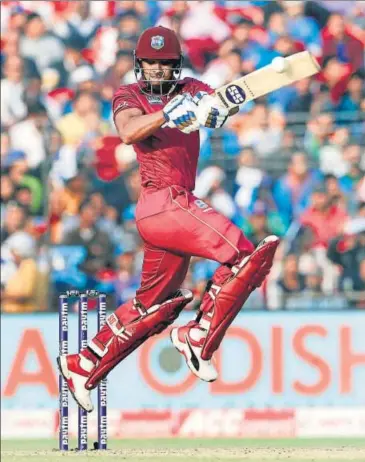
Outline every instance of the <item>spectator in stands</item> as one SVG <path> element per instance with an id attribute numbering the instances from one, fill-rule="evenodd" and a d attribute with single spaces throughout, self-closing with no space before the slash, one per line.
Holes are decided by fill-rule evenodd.
<path id="1" fill-rule="evenodd" d="M 90 2 L 86 0 L 81 0 L 72 5 L 67 5 L 63 15 L 65 19 L 64 21 L 57 20 L 56 34 L 67 40 L 73 36 L 78 36 L 85 46 L 95 35 L 100 24 L 97 18 L 93 17 Z"/>
<path id="2" fill-rule="evenodd" d="M 191 273 L 194 291 L 196 296 L 198 300 L 201 300 L 208 282 L 212 277 L 219 264 L 211 260 L 205 260 L 198 257 L 193 257 L 191 263 Z"/>
<path id="3" fill-rule="evenodd" d="M 45 23 L 39 14 L 35 13 L 29 13 L 24 29 L 24 33 L 20 43 L 20 49 L 22 56 L 33 59 L 35 62 L 39 71 L 41 72 L 52 64 L 63 59 L 64 47 L 60 39 L 48 32 Z"/>
<path id="4" fill-rule="evenodd" d="M 30 192 L 31 196 L 31 201 L 29 205 L 29 212 L 36 215 L 40 211 L 43 204 L 43 188 L 40 180 L 37 176 L 30 173 L 28 166 L 25 160 L 21 158 L 20 160 L 15 159 L 7 169 L 8 175 L 13 184 L 17 195 L 22 188 L 28 188 Z"/>
<path id="5" fill-rule="evenodd" d="M 125 302 L 133 297 L 140 284 L 140 273 L 136 271 L 135 264 L 135 245 L 131 243 L 128 247 L 124 245 L 123 251 L 118 251 L 116 257 L 116 278 L 114 284 L 116 299 L 118 305 Z"/>
<path id="6" fill-rule="evenodd" d="M 249 230 L 246 231 L 247 236 L 254 245 L 256 247 L 265 237 L 275 233 L 270 227 L 268 219 L 268 210 L 263 201 L 257 200 L 253 207 L 253 210 L 249 218 Z"/>
<path id="7" fill-rule="evenodd" d="M 23 207 L 28 215 L 31 215 L 32 210 L 31 209 L 32 204 L 33 200 L 32 195 L 32 190 L 26 185 L 19 185 L 15 191 L 14 198 L 17 203 Z"/>
<path id="8" fill-rule="evenodd" d="M 96 208 L 87 200 L 80 205 L 79 216 L 79 221 L 78 226 L 66 233 L 62 240 L 62 244 L 67 245 L 71 245 L 84 246 L 87 251 L 87 256 L 80 269 L 92 278 L 96 277 L 98 272 L 106 268 L 113 266 L 113 246 L 109 236 L 98 228 L 97 223 L 99 217 L 96 212 Z"/>
<path id="9" fill-rule="evenodd" d="M 318 295 L 322 293 L 322 285 L 323 275 L 321 270 L 319 267 L 315 267 L 305 275 L 305 290 L 308 294 L 308 292 L 313 293 L 313 295 Z"/>
<path id="10" fill-rule="evenodd" d="M 282 157 L 287 160 L 291 157 L 292 153 L 299 150 L 300 148 L 300 143 L 298 138 L 292 129 L 286 129 L 283 134 L 282 144 L 281 151 Z"/>
<path id="11" fill-rule="evenodd" d="M 300 220 L 302 226 L 309 229 L 312 234 L 312 242 L 311 247 L 315 249 L 318 248 L 327 248 L 331 240 L 342 233 L 344 225 L 348 219 L 348 215 L 346 211 L 342 206 L 335 203 L 331 203 L 325 187 L 321 185 L 314 189 L 311 195 L 311 203 L 308 209 L 301 215 Z"/>
<path id="12" fill-rule="evenodd" d="M 188 8 L 185 11 L 181 32 L 183 39 L 200 38 L 212 37 L 215 42 L 220 42 L 229 36 L 230 30 L 226 23 L 216 14 L 214 2 L 209 3 L 202 1 L 198 1 L 193 4 L 186 3 Z M 203 16 L 205 20 L 202 22 L 201 20 Z"/>
<path id="13" fill-rule="evenodd" d="M 138 169 L 136 165 L 134 165 L 131 170 L 130 170 L 126 176 L 126 183 L 128 195 L 128 205 L 124 208 L 126 209 L 129 205 L 136 204 L 141 190 L 141 182 L 139 173 Z"/>
<path id="14" fill-rule="evenodd" d="M 348 306 L 346 299 L 338 293 L 336 297 L 326 295 L 323 290 L 323 270 L 318 266 L 314 266 L 305 276 L 305 287 L 303 291 L 296 296 L 288 299 L 286 305 L 285 304 L 286 309 L 306 309 L 315 310 L 342 309 Z"/>
<path id="15" fill-rule="evenodd" d="M 275 44 L 279 37 L 288 36 L 288 33 L 286 25 L 286 17 L 283 13 L 284 11 L 282 7 L 276 3 L 272 2 L 273 9 L 267 15 L 267 19 L 266 23 L 268 36 L 269 36 L 269 40 L 271 44 Z"/>
<path id="16" fill-rule="evenodd" d="M 27 117 L 22 121 L 17 123 L 10 128 L 9 133 L 12 149 L 24 152 L 26 157 L 26 161 L 28 168 L 33 169 L 37 168 L 45 160 L 47 155 L 46 151 L 45 138 L 47 125 L 49 122 L 48 115 L 45 106 L 39 102 L 29 103 L 27 110 Z"/>
<path id="17" fill-rule="evenodd" d="M 338 177 L 340 177 L 346 173 L 348 169 L 348 165 L 343 155 L 345 147 L 349 140 L 349 133 L 347 128 L 343 127 L 337 129 L 329 138 L 324 146 L 319 149 L 319 156 L 320 168 L 323 173 L 333 174 Z"/>
<path id="18" fill-rule="evenodd" d="M 253 25 L 252 21 L 251 21 L 246 18 L 240 17 L 236 22 L 233 27 L 232 37 L 228 38 L 220 47 L 220 55 L 224 54 L 234 49 L 241 50 L 242 68 L 242 73 L 247 74 L 269 63 L 276 54 L 262 46 L 262 45 L 255 40 L 251 39 L 251 35 L 250 35 Z"/>
<path id="19" fill-rule="evenodd" d="M 123 50 L 119 50 L 116 57 L 116 61 L 114 65 L 108 69 L 104 77 L 103 82 L 106 87 L 111 88 L 112 96 L 122 83 L 126 84 L 131 83 L 131 71 L 133 71 L 133 58 L 130 52 Z M 134 78 L 134 72 L 133 75 Z M 105 92 L 105 86 L 104 89 Z"/>
<path id="20" fill-rule="evenodd" d="M 271 281 L 269 281 L 267 296 L 268 309 L 275 309 L 284 308 L 289 301 L 290 304 L 290 297 L 294 295 L 294 301 L 296 295 L 305 289 L 305 277 L 299 272 L 297 255 L 293 254 L 290 254 L 286 256 L 282 266 L 282 272 L 278 274 L 276 279 L 272 277 Z"/>
<path id="21" fill-rule="evenodd" d="M 99 112 L 99 104 L 95 96 L 87 92 L 81 92 L 76 95 L 73 106 L 73 112 L 70 113 L 62 117 L 57 124 L 57 128 L 63 137 L 64 143 L 73 146 L 77 146 L 80 142 L 85 137 L 89 130 L 86 120 L 89 116 Z"/>
<path id="22" fill-rule="evenodd" d="M 339 180 L 336 176 L 330 174 L 325 176 L 325 187 L 329 203 L 329 204 L 338 206 L 344 209 L 348 209 L 346 196 L 342 190 Z"/>
<path id="23" fill-rule="evenodd" d="M 315 267 L 307 273 L 304 277 L 304 284 L 303 289 L 295 294 L 290 295 L 286 297 L 285 302 L 285 309 L 318 309 L 320 306 L 320 298 L 323 294 L 321 285 L 322 283 L 322 278 L 323 278 L 321 269 L 319 267 Z"/>
<path id="24" fill-rule="evenodd" d="M 340 111 L 360 111 L 361 107 L 361 103 L 365 95 L 365 84 L 364 86 L 365 79 L 365 75 L 364 70 L 359 70 L 352 74 L 348 82 L 347 86 L 346 93 L 335 110 Z"/>
<path id="25" fill-rule="evenodd" d="M 282 5 L 286 14 L 286 22 L 285 27 L 288 31 L 290 36 L 296 40 L 304 44 L 305 48 L 310 50 L 314 55 L 319 56 L 321 52 L 321 44 L 320 29 L 318 24 L 314 18 L 305 15 L 305 1 L 283 1 Z"/>
<path id="26" fill-rule="evenodd" d="M 186 13 L 189 8 L 189 3 L 185 0 L 175 0 L 169 3 L 165 2 L 161 3 L 158 6 L 160 10 L 158 13 L 158 25 L 173 29 L 180 37 L 180 30 L 182 21 Z"/>
<path id="27" fill-rule="evenodd" d="M 304 79 L 297 82 L 293 85 L 284 87 L 276 91 L 271 93 L 266 97 L 269 104 L 283 112 L 310 112 L 313 99 L 313 95 L 310 90 L 310 79 Z"/>
<path id="28" fill-rule="evenodd" d="M 360 292 L 359 297 L 356 301 L 356 307 L 364 309 L 365 307 L 365 290 L 362 290 L 362 292 Z M 362 282 L 363 288 L 365 288 L 365 260 L 363 260 L 360 264 L 360 278 Z"/>
<path id="29" fill-rule="evenodd" d="M 39 310 L 39 289 L 44 289 L 44 287 L 40 287 L 39 282 L 37 265 L 35 260 L 36 254 L 36 244 L 33 238 L 27 232 L 19 231 L 14 233 L 6 239 L 1 248 L 2 254 L 2 259 L 8 260 L 7 264 L 13 263 L 13 271 L 9 272 L 5 281 L 2 280 L 1 301 L 1 307 L 4 312 L 10 313 L 33 312 Z"/>
<path id="30" fill-rule="evenodd" d="M 0 145 L 0 149 L 1 163 L 3 169 L 9 168 L 14 162 L 21 160 L 25 160 L 25 154 L 21 151 L 13 150 L 11 146 L 9 134 L 7 130 L 3 129 L 1 131 Z"/>
<path id="31" fill-rule="evenodd" d="M 130 52 L 128 53 L 132 53 L 135 48 L 136 42 L 137 44 L 138 37 L 134 36 L 130 36 L 120 32 L 117 38 L 116 49 L 119 50 L 124 50 Z M 115 61 L 113 60 L 112 62 L 108 63 L 110 65 Z"/>
<path id="32" fill-rule="evenodd" d="M 76 93 L 84 91 L 88 92 L 93 93 L 99 97 L 99 76 L 95 71 L 93 67 L 89 66 L 88 64 L 84 64 L 79 67 L 74 71 L 70 77 L 70 84 Z"/>
<path id="33" fill-rule="evenodd" d="M 288 35 L 284 34 L 279 35 L 275 41 L 273 45 L 273 50 L 277 52 L 275 55 L 277 56 L 279 55 L 285 57 L 287 57 L 293 54 L 304 50 L 304 46 L 294 40 Z"/>
<path id="34" fill-rule="evenodd" d="M 356 199 L 359 203 L 364 202 L 365 202 L 365 176 L 364 174 L 362 179 L 361 179 L 357 185 L 356 190 Z"/>
<path id="35" fill-rule="evenodd" d="M 4 45 L 1 51 L 5 58 L 6 59 L 12 57 L 20 57 L 20 44 L 21 32 L 14 30 L 7 32 L 4 42 Z M 40 77 L 39 72 L 35 63 L 32 59 L 22 56 L 21 57 L 23 64 L 23 72 L 25 83 L 32 79 L 36 77 Z"/>
<path id="36" fill-rule="evenodd" d="M 119 246 L 127 240 L 128 240 L 129 236 L 127 237 L 125 232 L 121 226 L 121 217 L 119 217 L 117 209 L 113 207 L 106 204 L 105 199 L 100 193 L 93 193 L 90 197 L 90 202 L 96 211 L 96 215 L 99 216 L 98 225 L 99 229 L 107 233 L 115 246 Z"/>
<path id="37" fill-rule="evenodd" d="M 340 14 L 334 13 L 329 17 L 326 28 L 322 31 L 322 41 L 323 39 L 322 49 L 323 57 L 325 58 L 329 56 L 336 56 L 340 62 L 347 64 L 347 63 L 351 64 L 352 72 L 364 68 L 364 61 L 363 44 L 355 37 L 350 33 L 346 25 L 344 17 Z"/>
<path id="38" fill-rule="evenodd" d="M 19 33 L 23 30 L 27 20 L 27 13 L 24 7 L 20 5 L 10 5 L 9 18 L 6 31 L 7 34 L 12 32 L 16 32 Z M 1 25 L 3 26 L 3 22 Z"/>
<path id="39" fill-rule="evenodd" d="M 357 215 L 356 213 L 355 218 L 365 218 L 365 201 L 360 203 L 359 204 L 358 209 L 357 211 Z"/>
<path id="40" fill-rule="evenodd" d="M 214 60 L 208 65 L 207 69 L 201 77 L 201 80 L 209 85 L 214 88 L 218 88 L 223 85 L 237 79 L 241 77 L 241 72 L 242 62 L 240 54 L 240 50 L 236 49 L 232 49 L 226 53 L 221 57 Z"/>
<path id="41" fill-rule="evenodd" d="M 265 173 L 259 166 L 259 162 L 254 150 L 251 148 L 244 148 L 241 152 L 238 158 L 238 168 L 235 179 L 235 188 L 237 191 L 235 195 L 235 202 L 243 214 L 251 207 L 256 197 L 257 190 L 265 179 Z"/>
<path id="42" fill-rule="evenodd" d="M 20 33 L 15 30 L 11 30 L 13 31 L 8 31 L 6 35 L 6 39 L 3 42 L 2 51 L 1 49 L 2 54 L 1 65 L 3 65 L 3 59 L 7 57 L 12 56 L 19 55 L 19 53 Z M 3 69 L 0 70 L 3 71 Z"/>
<path id="43" fill-rule="evenodd" d="M 129 9 L 121 12 L 116 19 L 116 23 L 118 34 L 118 41 L 130 41 L 131 45 L 135 45 L 142 29 L 141 16 L 137 11 L 133 9 Z"/>
<path id="44" fill-rule="evenodd" d="M 108 128 L 107 124 L 102 120 L 100 112 L 96 110 L 93 110 L 85 116 L 86 131 L 84 136 L 80 139 L 79 144 L 77 151 L 78 158 L 80 158 L 83 150 L 91 150 L 93 154 L 98 147 L 103 141 L 103 135 L 108 132 Z"/>
<path id="45" fill-rule="evenodd" d="M 263 157 L 268 156 L 279 150 L 281 143 L 285 121 L 279 113 L 271 111 L 263 104 L 257 104 L 246 118 L 246 122 L 244 122 L 239 134 L 239 141 L 242 147 L 253 147 L 259 156 Z"/>
<path id="46" fill-rule="evenodd" d="M 85 177 L 81 174 L 79 174 L 66 180 L 64 188 L 53 191 L 50 198 L 50 207 L 49 217 L 51 232 L 51 242 L 58 243 L 62 240 L 62 218 L 75 217 L 79 214 L 81 204 L 85 201 L 88 190 L 88 184 Z"/>
<path id="47" fill-rule="evenodd" d="M 8 205 L 13 198 L 14 192 L 14 186 L 11 180 L 8 175 L 3 175 L 2 173 L 0 183 L 0 190 L 1 208 L 0 221 L 2 226 L 4 220 L 7 208 Z"/>
<path id="48" fill-rule="evenodd" d="M 14 233 L 25 229 L 28 217 L 24 208 L 19 205 L 15 202 L 9 202 L 7 206 L 3 222 L 1 228 L 1 243 L 3 243 L 8 237 Z"/>
<path id="49" fill-rule="evenodd" d="M 8 56 L 5 61 L 3 71 L 4 77 L 1 81 L 1 123 L 6 127 L 8 127 L 19 121 L 27 115 L 27 109 L 24 100 L 24 93 L 25 89 L 24 80 L 24 67 L 23 60 L 18 56 L 14 55 L 12 56 Z"/>
<path id="50" fill-rule="evenodd" d="M 309 120 L 307 124 L 307 131 L 304 138 L 304 146 L 307 151 L 313 158 L 317 160 L 320 156 L 319 152 L 321 147 L 328 143 L 329 140 L 334 131 L 334 126 L 333 117 L 330 113 L 325 113 L 319 115 L 314 118 Z"/>
<path id="51" fill-rule="evenodd" d="M 295 94 L 292 99 L 288 102 L 287 109 L 288 113 L 289 112 L 310 113 L 311 108 L 313 100 L 313 94 L 310 90 L 310 83 L 311 85 L 310 79 L 303 79 L 295 83 L 294 88 L 295 86 Z"/>
<path id="52" fill-rule="evenodd" d="M 90 70 L 92 76 L 94 72 L 92 68 L 82 56 L 82 52 L 85 47 L 85 43 L 84 39 L 75 33 L 65 40 L 65 50 L 63 59 L 58 62 L 53 63 L 48 69 L 52 69 L 56 71 L 58 76 L 57 82 L 57 86 L 63 88 L 67 87 L 71 88 L 75 86 L 75 75 L 77 79 L 77 75 L 76 72 L 81 68 Z"/>
<path id="53" fill-rule="evenodd" d="M 28 171 L 28 167 L 26 161 L 23 159 L 18 159 L 10 164 L 6 170 L 6 171 L 14 186 L 16 187 L 22 184 L 22 182 L 24 178 Z"/>
<path id="54" fill-rule="evenodd" d="M 223 183 L 226 177 L 223 170 L 216 166 L 210 166 L 203 170 L 197 179 L 196 184 L 195 193 L 198 198 L 202 199 L 214 208 L 229 218 L 233 217 L 235 213 L 235 207 L 232 197 L 223 189 Z"/>
<path id="55" fill-rule="evenodd" d="M 365 260 L 365 217 L 359 217 L 359 218 L 349 221 L 344 228 L 344 233 L 340 236 L 332 240 L 328 249 L 328 258 L 334 263 L 340 267 L 342 271 L 340 281 L 340 289 L 348 291 L 365 291 L 365 284 L 363 264 Z"/>
<path id="56" fill-rule="evenodd" d="M 296 152 L 293 155 L 288 166 L 288 172 L 275 183 L 273 192 L 275 201 L 277 205 L 280 214 L 286 222 L 291 222 L 292 219 L 297 219 L 309 205 L 310 195 L 315 187 L 321 180 L 322 176 L 317 170 L 311 170 L 308 165 L 308 160 L 306 156 L 303 152 Z"/>
<path id="57" fill-rule="evenodd" d="M 336 107 L 340 103 L 341 99 L 346 91 L 349 80 L 353 71 L 350 65 L 344 63 L 339 60 L 337 56 L 328 56 L 323 60 L 322 67 L 322 71 L 319 75 L 318 79 L 324 83 L 324 87 L 328 89 L 331 103 Z"/>
<path id="58" fill-rule="evenodd" d="M 323 27 L 326 23 L 331 13 L 338 13 L 344 15 L 348 13 L 352 16 L 358 2 L 355 0 L 339 0 L 335 2 L 331 0 L 321 0 L 320 4 L 318 4 L 321 8 L 326 10 L 327 15 L 324 14 L 324 18 Z M 318 2 L 309 2 L 316 4 Z"/>
<path id="59" fill-rule="evenodd" d="M 125 170 L 117 170 L 116 174 L 112 182 L 100 181 L 96 174 L 92 177 L 92 182 L 94 190 L 102 194 L 107 204 L 117 209 L 120 213 L 133 204 L 135 204 L 140 190 L 140 181 L 137 166 L 135 162 L 124 164 Z"/>
<path id="60" fill-rule="evenodd" d="M 346 165 L 346 169 L 343 176 L 340 177 L 340 183 L 341 187 L 347 195 L 349 200 L 351 204 L 358 199 L 356 196 L 356 191 L 364 177 L 365 167 L 365 159 L 364 152 L 363 148 L 359 145 L 355 144 L 350 144 L 344 148 L 343 153 L 343 159 Z"/>

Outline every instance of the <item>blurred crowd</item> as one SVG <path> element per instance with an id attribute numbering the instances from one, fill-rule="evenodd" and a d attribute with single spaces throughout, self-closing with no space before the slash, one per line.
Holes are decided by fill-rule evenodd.
<path id="1" fill-rule="evenodd" d="M 365 102 L 364 81 L 365 3 L 353 1 L 74 1 L 4 1 L 1 5 L 1 274 L 2 310 L 6 312 L 31 312 L 57 309 L 57 293 L 71 288 L 104 290 L 108 295 L 111 308 L 132 297 L 139 284 L 144 249 L 136 229 L 134 212 L 140 189 L 140 181 L 133 147 L 121 144 L 112 122 L 111 105 L 113 94 L 120 85 L 134 82 L 132 51 L 143 28 L 157 24 L 172 28 L 180 35 L 185 56 L 183 76 L 195 77 L 217 87 L 268 64 L 277 56 L 286 56 L 308 48 L 322 65 L 322 73 L 245 105 L 220 131 L 201 130 L 201 155 L 195 193 L 236 223 L 255 244 L 270 233 L 280 235 L 282 241 L 272 273 L 264 286 L 250 297 L 247 307 L 254 309 L 339 309 L 365 307 Z M 218 267 L 216 263 L 194 258 L 185 283 L 196 295 L 192 309 L 197 307 L 207 281 Z"/>

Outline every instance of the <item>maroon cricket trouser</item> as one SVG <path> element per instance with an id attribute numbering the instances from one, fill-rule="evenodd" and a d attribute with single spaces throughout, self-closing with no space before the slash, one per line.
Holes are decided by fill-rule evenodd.
<path id="1" fill-rule="evenodd" d="M 180 186 L 171 186 L 161 190 L 144 188 L 137 205 L 136 216 L 138 230 L 144 242 L 144 258 L 142 272 L 141 287 L 137 290 L 136 297 L 146 308 L 163 301 L 180 288 L 186 276 L 191 256 L 197 256 L 216 261 L 222 264 L 232 264 L 245 255 L 252 253 L 254 248 L 252 244 L 244 235 L 242 231 L 221 214 Z"/>

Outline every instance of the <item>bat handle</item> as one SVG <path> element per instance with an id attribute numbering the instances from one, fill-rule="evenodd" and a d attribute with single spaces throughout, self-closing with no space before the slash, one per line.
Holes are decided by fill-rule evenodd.
<path id="1" fill-rule="evenodd" d="M 234 107 L 229 110 L 229 114 L 227 115 L 231 116 L 234 115 L 239 112 L 239 106 L 235 106 L 237 107 Z"/>

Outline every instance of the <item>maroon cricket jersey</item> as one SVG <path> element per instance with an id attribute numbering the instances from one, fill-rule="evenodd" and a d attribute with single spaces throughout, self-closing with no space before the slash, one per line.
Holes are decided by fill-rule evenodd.
<path id="1" fill-rule="evenodd" d="M 139 163 L 142 186 L 151 186 L 157 189 L 162 189 L 172 185 L 178 185 L 190 191 L 194 190 L 200 143 L 198 130 L 190 134 L 185 134 L 177 129 L 161 128 L 151 136 L 133 145 L 137 155 L 137 159 Z M 179 82 L 172 96 L 147 95 L 142 92 L 137 83 L 120 87 L 113 98 L 113 117 L 122 110 L 133 108 L 138 108 L 146 115 L 161 110 L 175 95 L 183 93 L 189 93 L 193 96 L 200 91 L 213 92 L 209 86 L 193 78 L 185 78 Z"/>

